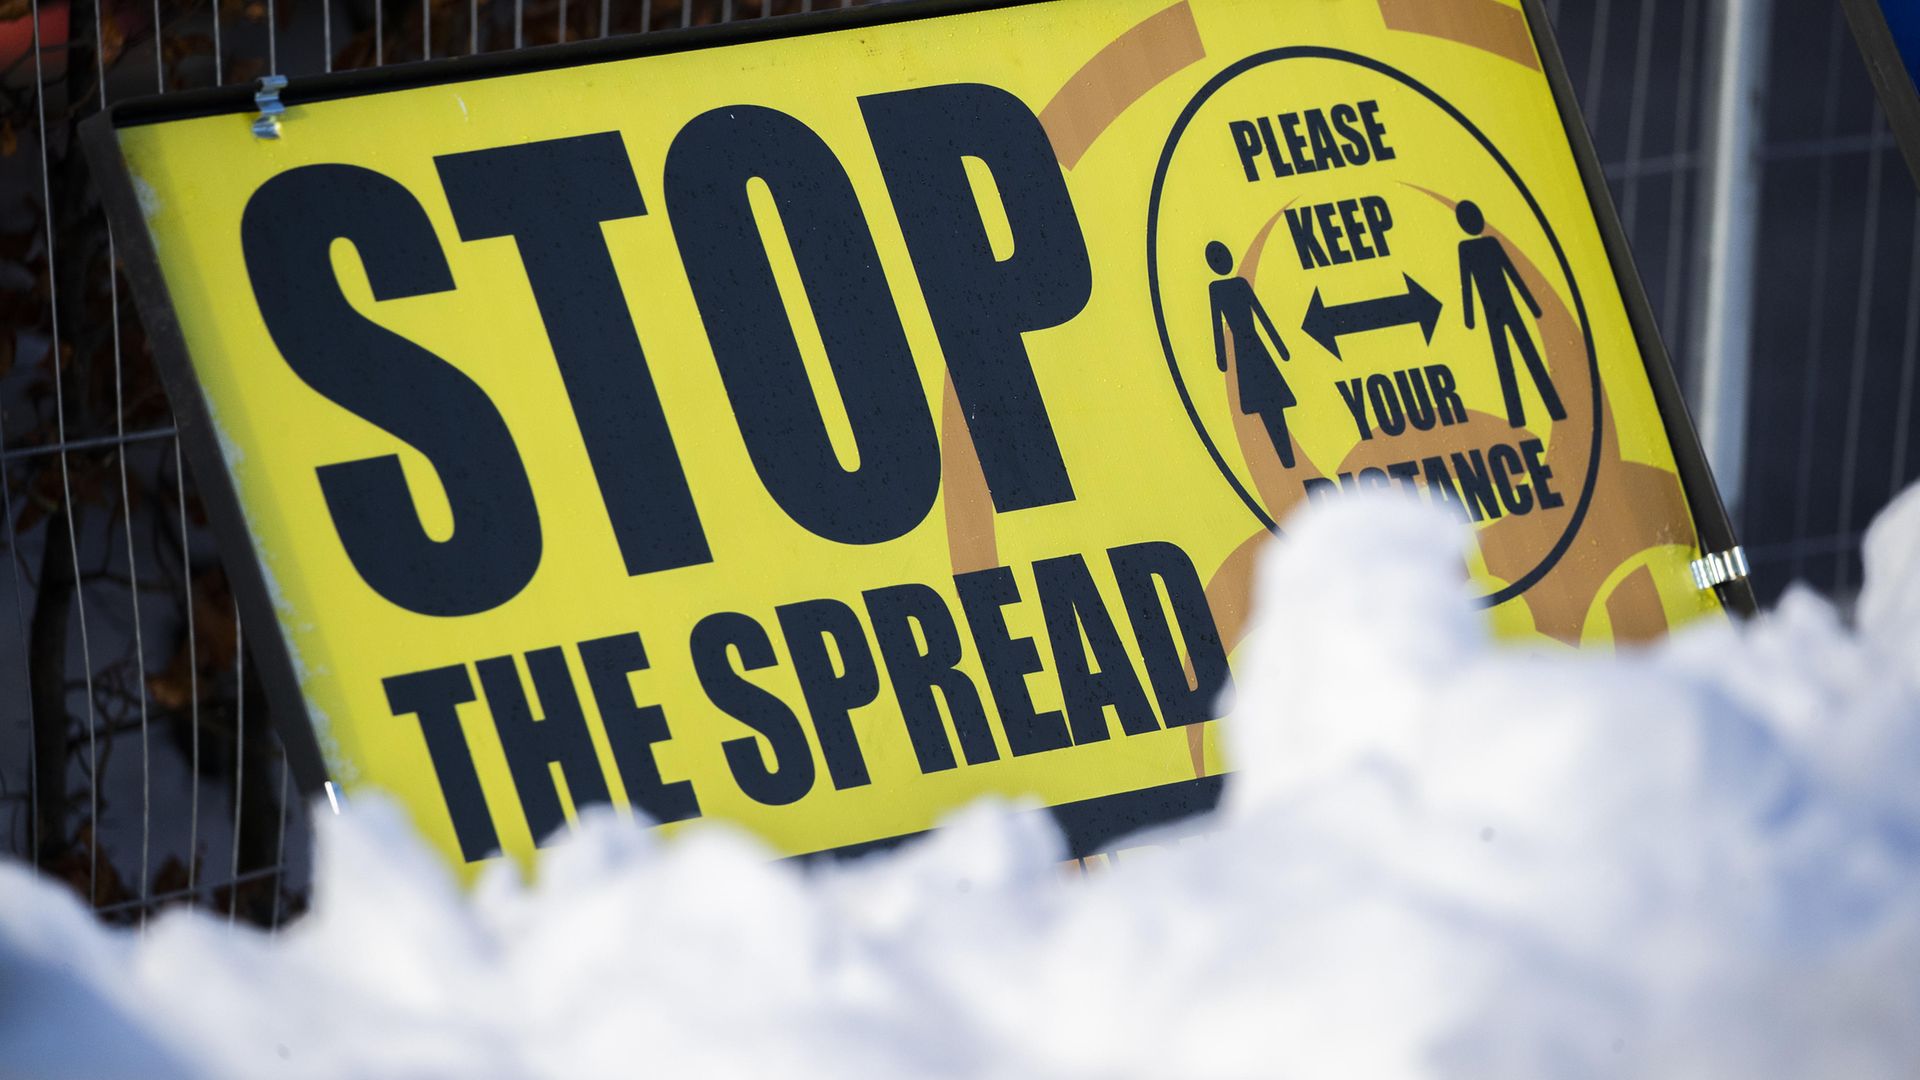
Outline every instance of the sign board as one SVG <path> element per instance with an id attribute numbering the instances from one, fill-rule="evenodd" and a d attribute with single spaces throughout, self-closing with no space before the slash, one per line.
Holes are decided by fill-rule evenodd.
<path id="1" fill-rule="evenodd" d="M 1225 766 L 1216 740 L 1260 545 L 1302 503 L 1389 488 L 1447 507 L 1478 530 L 1469 584 L 1503 634 L 1572 646 L 1641 639 L 1745 601 L 1696 587 L 1690 561 L 1732 544 L 1538 7 L 1499 0 L 1054 0 L 908 4 L 293 82 L 275 138 L 256 136 L 253 96 L 229 91 L 122 105 L 89 133 L 247 613 L 304 774 L 397 794 L 454 859 L 527 852 L 584 804 L 611 801 L 666 823 L 725 818 L 795 855 L 910 836 L 987 793 L 1040 800 L 1081 847 L 1209 805 Z"/>
<path id="2" fill-rule="evenodd" d="M 1891 128 L 1900 145 L 1916 182 L 1920 184 L 1920 90 L 1915 89 L 1920 83 L 1920 5 L 1910 0 L 1842 0 L 1842 5 L 1860 47 Z"/>

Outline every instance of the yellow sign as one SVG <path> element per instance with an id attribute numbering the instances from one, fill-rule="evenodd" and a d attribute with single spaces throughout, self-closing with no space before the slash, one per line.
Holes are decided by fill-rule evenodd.
<path id="1" fill-rule="evenodd" d="M 1688 573 L 1715 496 L 1683 486 L 1677 460 L 1698 456 L 1646 328 L 1552 84 L 1557 62 L 1526 8 L 1507 0 L 1057 0 L 897 6 L 704 34 L 294 82 L 275 130 L 247 97 L 119 110 L 104 137 L 161 348 L 180 347 L 173 385 L 230 529 L 228 555 L 269 639 L 281 706 L 311 724 L 329 778 L 398 795 L 451 857 L 524 854 L 588 803 L 613 802 L 665 823 L 725 818 L 796 854 L 909 835 L 989 792 L 1055 805 L 1081 842 L 1204 804 L 1223 766 L 1214 740 L 1258 546 L 1303 501 L 1402 489 L 1476 523 L 1470 580 L 1504 634 L 1576 645 L 1643 638 L 1720 608 Z"/>

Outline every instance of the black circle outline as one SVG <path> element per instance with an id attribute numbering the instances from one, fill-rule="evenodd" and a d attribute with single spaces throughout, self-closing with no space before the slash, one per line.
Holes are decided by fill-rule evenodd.
<path id="1" fill-rule="evenodd" d="M 1601 406 L 1601 377 L 1592 331 L 1580 290 L 1560 242 L 1542 208 L 1506 157 L 1459 109 L 1417 79 L 1375 59 L 1348 51 L 1321 46 L 1288 46 L 1255 53 L 1227 67 L 1205 84 L 1178 117 L 1156 167 L 1147 218 L 1147 273 L 1150 298 L 1169 371 L 1193 427 L 1219 471 L 1264 528 L 1277 534 L 1282 531 L 1231 471 L 1202 422 L 1179 371 L 1162 304 L 1158 270 L 1158 229 L 1164 184 L 1172 158 L 1186 130 L 1202 106 L 1227 83 L 1252 69 L 1283 60 L 1309 58 L 1348 63 L 1384 75 L 1419 93 L 1471 134 L 1501 167 L 1539 221 L 1571 291 L 1589 361 L 1591 398 L 1594 417 L 1587 476 L 1569 523 L 1557 543 L 1533 570 L 1495 593 L 1477 599 L 1483 606 L 1494 607 L 1527 591 L 1551 570 L 1570 548 L 1591 504 L 1603 443 L 1604 411 Z"/>

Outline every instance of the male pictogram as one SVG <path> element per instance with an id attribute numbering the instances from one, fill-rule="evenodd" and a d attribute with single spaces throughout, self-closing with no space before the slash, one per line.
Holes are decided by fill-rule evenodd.
<path id="1" fill-rule="evenodd" d="M 1459 244 L 1463 308 L 1466 328 L 1475 328 L 1474 295 L 1477 288 L 1484 308 L 1487 329 L 1511 427 L 1525 427 L 1525 414 L 1508 342 L 1511 335 L 1553 421 L 1564 420 L 1567 415 L 1513 296 L 1515 290 L 1537 320 L 1543 312 L 1497 237 L 1482 235 L 1485 225 L 1484 215 L 1475 203 L 1463 199 L 1456 207 L 1457 222 L 1470 237 Z"/>
<path id="2" fill-rule="evenodd" d="M 1234 273 L 1231 251 L 1222 243 L 1214 240 L 1206 248 L 1207 263 L 1216 274 L 1226 275 L 1210 285 L 1211 320 L 1218 370 L 1228 372 L 1227 334 L 1231 334 L 1241 413 L 1259 416 L 1283 466 L 1293 468 L 1295 461 L 1292 442 L 1287 428 L 1286 411 L 1298 402 L 1257 332 L 1263 327 L 1282 361 L 1290 360 L 1290 353 L 1248 280 Z"/>

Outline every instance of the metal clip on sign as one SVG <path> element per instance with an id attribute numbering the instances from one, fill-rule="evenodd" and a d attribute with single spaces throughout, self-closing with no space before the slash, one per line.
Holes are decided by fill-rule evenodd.
<path id="1" fill-rule="evenodd" d="M 259 78 L 259 88 L 255 94 L 255 102 L 260 112 L 252 125 L 253 134 L 260 139 L 278 139 L 280 135 L 280 118 L 286 111 L 286 107 L 279 98 L 280 91 L 287 86 L 287 77 L 282 75 L 269 75 Z"/>
<path id="2" fill-rule="evenodd" d="M 1726 551 L 1707 554 L 1691 563 L 1691 568 L 1697 587 L 1704 591 L 1735 581 L 1746 579 L 1749 575 L 1749 567 L 1743 548 L 1737 546 Z"/>

